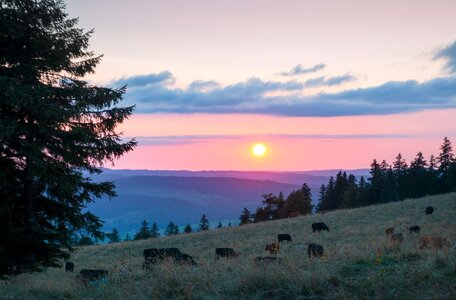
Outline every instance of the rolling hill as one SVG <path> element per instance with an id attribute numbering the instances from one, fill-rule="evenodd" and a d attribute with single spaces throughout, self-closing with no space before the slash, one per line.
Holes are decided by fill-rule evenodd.
<path id="1" fill-rule="evenodd" d="M 72 258 L 78 272 L 81 268 L 103 268 L 110 271 L 109 280 L 83 286 L 77 283 L 74 273 L 65 273 L 63 269 L 50 269 L 47 273 L 21 275 L 8 282 L 0 282 L 0 298 L 61 299 L 148 299 L 153 298 L 168 299 L 172 298 L 185 299 L 327 299 L 456 299 L 456 193 L 367 207 L 310 215 L 294 218 L 155 239 L 106 245 L 82 247 L 75 252 Z M 166 264 L 158 266 L 151 271 L 141 270 L 143 248 L 177 247 L 192 256 L 199 263 L 197 267 Z M 275 240 L 278 233 L 290 233 L 294 242 L 281 244 L 279 256 L 284 260 L 284 264 L 254 265 L 253 257 L 269 255 L 264 250 L 264 245 Z M 446 237 L 452 246 L 441 250 L 422 250 L 418 247 L 420 237 L 426 235 Z M 215 247 L 232 247 L 242 254 L 237 258 L 229 260 L 214 260 Z M 404 242 L 396 250 L 384 232 L 391 225 L 404 235 Z M 323 258 L 308 258 L 306 252 L 309 242 L 323 245 L 325 251 Z M 331 228 L 330 232 L 312 233 L 311 224 L 322 220 Z M 421 228 L 420 234 L 409 234 L 408 227 L 418 224 Z M 431 204 L 436 211 L 431 215 L 424 215 L 424 208 Z"/>

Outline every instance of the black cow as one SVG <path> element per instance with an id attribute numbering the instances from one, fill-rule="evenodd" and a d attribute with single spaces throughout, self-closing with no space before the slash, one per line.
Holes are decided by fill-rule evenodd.
<path id="1" fill-rule="evenodd" d="M 318 257 L 322 256 L 324 251 L 323 246 L 318 244 L 312 243 L 310 244 L 309 244 L 307 252 L 309 259 L 313 254 L 313 256 Z"/>
<path id="2" fill-rule="evenodd" d="M 82 269 L 77 277 L 78 278 L 85 284 L 88 282 L 93 282 L 106 279 L 108 275 L 108 271 L 107 270 L 99 269 Z"/>
<path id="3" fill-rule="evenodd" d="M 391 240 L 395 242 L 400 243 L 403 241 L 403 237 L 402 233 L 398 233 L 391 235 Z"/>
<path id="4" fill-rule="evenodd" d="M 278 241 L 279 243 L 283 241 L 292 242 L 292 238 L 291 238 L 290 234 L 278 234 Z"/>
<path id="5" fill-rule="evenodd" d="M 278 263 L 278 264 L 282 263 L 282 259 L 277 257 L 269 256 L 263 257 L 259 256 L 254 259 L 255 264 L 259 265 L 262 264 Z"/>
<path id="6" fill-rule="evenodd" d="M 239 254 L 231 248 L 216 248 L 215 251 L 216 259 L 219 259 L 220 257 L 224 257 L 228 258 L 237 257 Z"/>
<path id="7" fill-rule="evenodd" d="M 177 248 L 152 248 L 148 249 L 145 249 L 143 252 L 145 258 L 145 262 L 143 264 L 142 269 L 150 269 L 154 265 L 163 262 L 164 260 L 168 260 L 174 262 L 175 264 L 179 264 L 198 265 L 191 256 L 185 253 L 183 253 Z"/>
<path id="8" fill-rule="evenodd" d="M 65 263 L 65 271 L 68 272 L 73 272 L 74 270 L 74 263 L 68 261 L 68 262 Z"/>
<path id="9" fill-rule="evenodd" d="M 413 233 L 419 233 L 420 231 L 420 227 L 417 225 L 410 227 L 409 230 L 410 234 Z"/>
<path id="10" fill-rule="evenodd" d="M 428 206 L 427 208 L 426 206 L 425 213 L 427 215 L 431 215 L 434 211 L 433 207 L 432 206 Z"/>
<path id="11" fill-rule="evenodd" d="M 320 232 L 321 230 L 325 230 L 329 232 L 330 230 L 328 226 L 323 222 L 312 223 L 312 228 L 313 232 L 318 231 Z"/>

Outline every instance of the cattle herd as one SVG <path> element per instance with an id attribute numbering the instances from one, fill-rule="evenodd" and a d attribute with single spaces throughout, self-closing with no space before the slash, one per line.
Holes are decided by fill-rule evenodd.
<path id="1" fill-rule="evenodd" d="M 168 262 L 179 265 L 187 265 L 196 266 L 197 264 L 190 254 L 183 253 L 177 248 L 150 248 L 143 251 L 144 261 L 142 268 L 146 270 L 150 270 L 156 265 L 167 261 Z M 277 241 L 265 245 L 265 251 L 269 251 L 270 254 L 276 256 L 259 256 L 254 258 L 254 263 L 258 265 L 262 264 L 277 263 L 281 263 L 282 259 L 278 256 L 281 242 L 292 242 L 292 236 L 288 233 L 278 234 Z M 419 241 L 419 249 L 442 249 L 451 246 L 446 238 L 433 236 L 422 236 Z M 85 284 L 92 282 L 106 279 L 109 271 L 101 269 L 82 269 L 76 278 Z M 395 227 L 390 227 L 385 229 L 385 234 L 388 236 L 394 247 L 398 247 L 403 242 L 404 238 L 403 233 L 395 233 Z M 225 258 L 228 259 L 238 257 L 240 253 L 231 248 L 215 248 L 215 259 Z M 323 256 L 324 250 L 323 246 L 315 243 L 310 243 L 307 248 L 307 254 L 309 258 Z M 323 230 L 330 231 L 330 228 L 323 222 L 312 223 L 312 232 L 320 232 Z M 420 234 L 420 225 L 409 226 L 409 234 Z M 65 272 L 73 272 L 75 267 L 74 263 L 67 261 L 65 267 Z M 425 210 L 426 215 L 431 215 L 434 211 L 433 206 L 428 206 Z"/>

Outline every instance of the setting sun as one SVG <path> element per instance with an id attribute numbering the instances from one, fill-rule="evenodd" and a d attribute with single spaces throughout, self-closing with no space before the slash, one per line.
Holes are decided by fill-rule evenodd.
<path id="1" fill-rule="evenodd" d="M 253 154 L 257 156 L 262 156 L 264 155 L 266 151 L 266 147 L 262 144 L 255 144 L 253 148 L 252 149 Z"/>

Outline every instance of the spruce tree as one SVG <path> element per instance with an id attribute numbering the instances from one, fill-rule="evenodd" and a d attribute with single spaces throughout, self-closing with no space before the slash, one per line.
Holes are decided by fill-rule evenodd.
<path id="1" fill-rule="evenodd" d="M 156 238 L 160 236 L 159 230 L 158 226 L 156 222 L 154 222 L 151 228 L 151 236 L 152 238 Z"/>
<path id="2" fill-rule="evenodd" d="M 121 241 L 118 230 L 115 227 L 110 234 L 109 232 L 107 235 L 107 236 L 109 240 L 109 243 L 116 243 Z"/>
<path id="3" fill-rule="evenodd" d="M 244 225 L 252 222 L 252 215 L 248 209 L 246 208 L 244 208 L 242 212 L 240 218 L 239 216 L 240 221 L 239 225 Z"/>
<path id="4" fill-rule="evenodd" d="M 169 236 L 171 235 L 175 235 L 179 234 L 179 227 L 171 221 L 170 222 L 165 230 L 165 235 Z"/>
<path id="5" fill-rule="evenodd" d="M 210 225 L 209 226 L 209 222 L 205 214 L 203 214 L 200 220 L 199 229 L 199 231 L 203 231 L 208 230 Z"/>
<path id="6" fill-rule="evenodd" d="M 152 237 L 151 232 L 149 228 L 148 222 L 145 220 L 142 221 L 140 229 L 134 237 L 134 240 L 138 240 L 151 238 Z"/>
<path id="7" fill-rule="evenodd" d="M 440 148 L 441 151 L 437 159 L 439 166 L 437 171 L 437 175 L 439 179 L 439 192 L 444 193 L 452 191 L 452 177 L 449 172 L 450 168 L 455 161 L 451 142 L 446 136 L 442 145 Z M 452 171 L 451 173 L 453 173 L 453 169 Z"/>
<path id="8" fill-rule="evenodd" d="M 414 160 L 410 163 L 409 177 L 409 181 L 411 189 L 410 190 L 409 197 L 414 198 L 422 197 L 426 195 L 428 191 L 429 179 L 429 173 L 427 167 L 427 163 L 423 156 L 422 152 L 418 152 Z"/>
<path id="9" fill-rule="evenodd" d="M 217 226 L 218 229 L 223 228 L 223 225 L 220 221 Z"/>
<path id="10" fill-rule="evenodd" d="M 396 189 L 396 194 L 394 195 L 395 201 L 405 199 L 408 195 L 409 190 L 408 185 L 409 183 L 407 182 L 408 176 L 408 166 L 405 160 L 402 156 L 400 152 L 396 157 L 396 159 L 393 164 L 393 172 Z"/>
<path id="11" fill-rule="evenodd" d="M 192 228 L 190 224 L 187 224 L 184 228 L 184 233 L 191 233 L 192 232 Z"/>
<path id="12" fill-rule="evenodd" d="M 63 0 L 1 0 L 0 5 L 0 206 L 0 277 L 33 271 L 40 271 L 47 267 L 58 267 L 72 249 L 72 236 L 77 232 L 83 231 L 98 240 L 103 236 L 101 219 L 84 209 L 88 203 L 104 195 L 115 197 L 114 186 L 112 182 L 93 182 L 88 174 L 100 173 L 104 163 L 113 161 L 135 146 L 135 140 L 123 142 L 116 128 L 133 112 L 133 107 L 118 107 L 126 87 L 116 89 L 92 85 L 82 79 L 93 72 L 102 59 L 88 49 L 91 33 L 77 27 L 78 19 L 68 18 Z"/>

